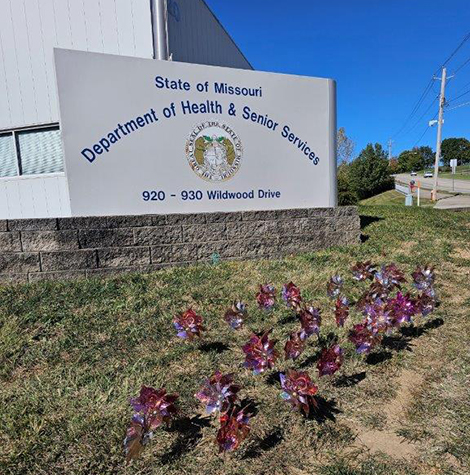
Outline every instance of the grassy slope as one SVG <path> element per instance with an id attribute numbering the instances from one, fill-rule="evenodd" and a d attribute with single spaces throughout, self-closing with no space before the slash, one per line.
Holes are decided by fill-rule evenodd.
<path id="1" fill-rule="evenodd" d="M 380 194 L 364 200 L 360 203 L 363 205 L 372 206 L 391 205 L 398 206 L 405 206 L 405 196 L 401 193 L 394 190 L 389 190 Z M 420 198 L 420 206 L 427 207 L 433 206 L 434 204 L 431 200 Z M 416 205 L 416 197 L 414 197 L 413 200 L 414 205 Z"/>
<path id="2" fill-rule="evenodd" d="M 240 262 L 166 270 L 149 275 L 129 275 L 109 280 L 68 283 L 48 283 L 0 288 L 0 444 L 0 473 L 5 474 L 218 474 L 276 474 L 365 475 L 467 473 L 470 450 L 470 401 L 468 380 L 470 376 L 469 323 L 470 214 L 399 207 L 361 207 L 364 234 L 369 237 L 364 244 L 350 248 L 337 248 L 276 261 Z M 379 263 L 395 261 L 409 273 L 417 264 L 429 262 L 437 265 L 438 289 L 442 302 L 428 325 L 388 341 L 387 346 L 366 361 L 346 345 L 346 362 L 339 376 L 319 381 L 319 394 L 327 401 L 324 421 L 303 419 L 280 400 L 278 383 L 270 375 L 253 376 L 241 367 L 243 357 L 240 347 L 249 337 L 248 328 L 239 333 L 230 332 L 220 317 L 233 297 L 247 300 L 251 315 L 248 327 L 255 330 L 274 326 L 273 336 L 282 340 L 298 325 L 282 307 L 269 315 L 256 310 L 253 298 L 258 282 L 271 281 L 278 287 L 291 279 L 301 287 L 306 300 L 312 300 L 324 309 L 324 334 L 334 329 L 330 305 L 325 296 L 325 281 L 336 271 L 349 276 L 348 269 L 358 259 L 371 259 Z M 251 435 L 238 453 L 218 457 L 214 441 L 216 430 L 203 418 L 192 418 L 200 410 L 193 397 L 201 378 L 218 369 L 236 372 L 245 397 L 257 408 Z M 123 464 L 122 441 L 131 412 L 128 399 L 138 393 L 141 384 L 166 387 L 168 391 L 180 393 L 181 420 L 168 430 L 160 430 L 140 460 L 128 467 Z M 404 408 L 398 432 L 409 441 L 416 441 L 417 455 L 406 461 L 350 449 L 358 432 L 367 428 L 385 430 L 390 427 L 384 409 L 396 395 L 398 377 L 404 369 L 419 372 L 410 407 Z M 209 332 L 201 344 L 187 344 L 176 339 L 170 322 L 174 313 L 191 305 L 204 315 Z M 296 364 L 315 376 L 315 346 L 313 342 Z M 346 290 L 356 296 L 352 281 L 348 276 Z M 287 366 L 282 360 L 280 370 Z"/>

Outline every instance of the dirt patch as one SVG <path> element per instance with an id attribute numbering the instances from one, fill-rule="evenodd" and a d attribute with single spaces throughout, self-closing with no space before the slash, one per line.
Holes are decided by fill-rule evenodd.
<path id="1" fill-rule="evenodd" d="M 468 259 L 470 259 L 470 247 L 467 247 L 463 248 L 456 248 L 455 251 L 454 255 L 459 258 Z"/>
<path id="2" fill-rule="evenodd" d="M 410 458 L 417 455 L 416 446 L 403 438 L 397 435 L 395 431 L 400 427 L 402 418 L 413 400 L 413 394 L 423 382 L 423 377 L 415 372 L 408 370 L 404 370 L 401 374 L 396 383 L 398 388 L 395 398 L 384 406 L 384 410 L 387 420 L 387 427 L 385 431 L 375 430 L 360 429 L 358 433 L 354 446 L 358 448 L 366 449 L 373 452 L 382 452 L 393 458 Z"/>

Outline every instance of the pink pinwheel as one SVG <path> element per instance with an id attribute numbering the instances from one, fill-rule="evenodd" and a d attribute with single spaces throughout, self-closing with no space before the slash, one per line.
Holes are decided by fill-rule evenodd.
<path id="1" fill-rule="evenodd" d="M 241 387 L 233 383 L 233 374 L 228 374 L 224 375 L 219 371 L 217 371 L 211 378 L 206 379 L 202 388 L 195 396 L 198 399 L 206 406 L 206 413 L 211 414 L 217 411 L 224 414 L 232 406 L 237 399 L 237 394 Z"/>
<path id="2" fill-rule="evenodd" d="M 343 284 L 344 283 L 342 278 L 338 275 L 335 275 L 330 278 L 330 280 L 327 285 L 327 295 L 331 298 L 335 298 L 340 294 Z"/>
<path id="3" fill-rule="evenodd" d="M 282 293 L 282 298 L 286 303 L 288 307 L 299 311 L 302 299 L 299 288 L 292 282 L 288 283 L 283 286 Z"/>
<path id="4" fill-rule="evenodd" d="M 187 339 L 192 340 L 195 336 L 200 337 L 201 333 L 204 329 L 202 324 L 203 320 L 201 316 L 197 315 L 192 309 L 188 309 L 188 310 L 174 317 L 173 325 L 177 331 L 177 336 L 183 339 Z"/>
<path id="5" fill-rule="evenodd" d="M 319 334 L 321 322 L 321 317 L 319 308 L 309 307 L 304 307 L 299 313 L 299 317 L 301 325 L 300 337 L 304 340 L 314 334 Z"/>
<path id="6" fill-rule="evenodd" d="M 424 316 L 426 316 L 433 312 L 436 305 L 436 296 L 434 290 L 428 289 L 427 291 L 423 292 L 417 297 L 416 302 L 416 306 L 417 312 Z"/>
<path id="7" fill-rule="evenodd" d="M 389 314 L 390 320 L 391 325 L 395 327 L 400 327 L 403 323 L 407 323 L 411 321 L 412 317 L 417 313 L 417 308 L 415 300 L 411 298 L 409 293 L 404 295 L 400 292 L 398 292 L 395 298 L 389 298 L 386 302 L 385 310 Z"/>
<path id="8" fill-rule="evenodd" d="M 248 343 L 242 348 L 246 356 L 244 365 L 245 367 L 253 370 L 254 374 L 259 374 L 263 372 L 267 369 L 272 369 L 278 356 L 278 354 L 274 348 L 274 347 L 278 340 L 269 340 L 269 334 L 272 330 L 272 329 L 258 335 L 253 333 Z"/>
<path id="9" fill-rule="evenodd" d="M 269 284 L 260 285 L 260 290 L 256 297 L 259 307 L 265 310 L 271 310 L 274 306 L 276 301 L 275 294 L 275 288 Z"/>
<path id="10" fill-rule="evenodd" d="M 235 301 L 230 309 L 227 310 L 224 317 L 228 324 L 234 329 L 240 329 L 243 325 L 244 321 L 247 316 L 246 303 L 239 301 Z"/>
<path id="11" fill-rule="evenodd" d="M 164 422 L 168 424 L 171 418 L 176 414 L 177 410 L 174 403 L 178 397 L 176 394 L 172 395 L 167 394 L 165 388 L 157 390 L 150 387 L 142 386 L 140 394 L 137 398 L 133 398 L 130 402 L 133 408 L 137 412 L 133 415 L 130 427 L 127 430 L 124 445 L 127 461 L 138 457 L 144 448 L 153 437 L 153 431 L 157 428 Z"/>
<path id="12" fill-rule="evenodd" d="M 320 377 L 327 375 L 333 375 L 337 371 L 338 371 L 342 364 L 344 359 L 343 351 L 340 346 L 336 344 L 328 348 L 323 349 L 319 360 L 317 364 L 317 368 L 319 372 Z"/>
<path id="13" fill-rule="evenodd" d="M 290 359 L 295 360 L 301 355 L 305 348 L 305 344 L 304 340 L 300 337 L 300 332 L 295 332 L 290 335 L 289 339 L 286 343 L 284 348 L 285 354 L 285 359 Z"/>
<path id="14" fill-rule="evenodd" d="M 365 262 L 358 262 L 351 268 L 353 275 L 354 279 L 358 281 L 364 281 L 368 279 L 372 280 L 375 271 L 374 267 L 371 263 L 371 261 L 367 261 Z"/>
<path id="15" fill-rule="evenodd" d="M 349 315 L 349 302 L 347 298 L 343 296 L 339 296 L 336 301 L 335 306 L 335 315 L 336 323 L 338 327 L 343 327 L 345 322 Z"/>
<path id="16" fill-rule="evenodd" d="M 314 397 L 318 390 L 317 386 L 314 385 L 307 372 L 298 372 L 294 370 L 289 370 L 286 374 L 280 373 L 280 380 L 283 391 L 280 396 L 292 405 L 293 409 L 298 410 L 308 416 L 311 405 L 315 405 Z"/>
<path id="17" fill-rule="evenodd" d="M 177 411 L 174 403 L 179 396 L 175 394 L 171 395 L 167 394 L 165 388 L 157 390 L 151 387 L 142 386 L 139 397 L 131 399 L 130 403 L 135 411 L 144 415 L 147 419 L 150 429 L 155 429 L 161 425 L 164 421 L 167 425 L 171 418 Z"/>
<path id="18" fill-rule="evenodd" d="M 365 323 L 353 325 L 353 329 L 349 333 L 349 339 L 356 347 L 357 353 L 369 353 L 382 339 L 382 335 L 375 330 L 371 328 Z"/>
<path id="19" fill-rule="evenodd" d="M 237 406 L 233 406 L 228 412 L 223 414 L 220 418 L 220 422 L 221 426 L 218 432 L 216 440 L 219 447 L 219 452 L 224 452 L 236 450 L 248 435 L 250 431 L 250 415 L 246 413 L 246 409 L 243 409 Z"/>

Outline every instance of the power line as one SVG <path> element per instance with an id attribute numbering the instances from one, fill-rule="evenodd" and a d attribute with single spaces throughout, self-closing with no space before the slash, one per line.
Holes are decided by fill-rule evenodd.
<path id="1" fill-rule="evenodd" d="M 470 33 L 468 33 L 457 47 L 446 60 L 438 69 L 435 74 L 442 68 L 446 66 L 455 55 L 461 48 L 470 38 Z"/>
<path id="2" fill-rule="evenodd" d="M 470 105 L 470 102 L 464 102 L 466 103 L 459 104 L 449 109 L 446 110 L 449 111 L 465 106 Z"/>
<path id="3" fill-rule="evenodd" d="M 421 121 L 424 117 L 430 110 L 434 104 L 435 104 L 439 97 L 439 95 L 437 95 L 434 99 L 429 105 L 427 109 L 425 111 L 419 118 L 415 123 L 405 134 L 406 135 L 413 131 L 420 123 Z"/>
<path id="4" fill-rule="evenodd" d="M 451 100 L 447 102 L 449 104 L 460 98 L 465 95 L 470 93 L 470 90 L 469 90 L 465 92 L 456 97 Z"/>
<path id="5" fill-rule="evenodd" d="M 427 96 L 431 90 L 434 82 L 434 77 L 427 85 L 424 90 L 411 112 L 401 127 L 391 138 L 395 138 L 399 135 L 405 130 L 407 126 L 410 121 L 418 111 Z M 468 33 L 459 44 L 436 71 L 433 76 L 438 73 L 441 69 L 447 65 L 462 47 L 470 38 L 470 33 Z M 467 61 L 458 68 L 456 72 L 461 70 L 470 60 L 470 57 L 468 61 Z M 416 124 L 407 132 L 408 133 L 416 127 Z M 422 118 L 427 112 L 425 112 L 418 121 L 419 122 Z"/>
<path id="6" fill-rule="evenodd" d="M 426 124 L 426 127 L 423 133 L 420 137 L 415 143 L 412 148 L 415 148 L 421 141 L 427 133 L 428 132 L 430 128 L 428 124 Z M 436 113 L 433 118 L 432 120 L 435 120 L 438 114 L 439 113 Z"/>
<path id="7" fill-rule="evenodd" d="M 405 121 L 402 126 L 392 137 L 392 138 L 396 138 L 405 129 L 409 122 L 417 112 L 421 106 L 421 105 L 426 97 L 428 95 L 432 88 L 433 83 L 433 79 L 431 79 L 421 95 L 418 101 L 415 105 L 413 109 L 408 117 Z"/>
<path id="8" fill-rule="evenodd" d="M 470 58 L 468 58 L 460 67 L 455 70 L 454 74 L 456 74 L 464 67 L 469 63 L 470 63 Z"/>

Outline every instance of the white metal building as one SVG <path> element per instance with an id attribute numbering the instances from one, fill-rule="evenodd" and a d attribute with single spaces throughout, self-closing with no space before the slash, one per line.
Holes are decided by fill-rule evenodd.
<path id="1" fill-rule="evenodd" d="M 145 58 L 152 58 L 249 69 L 252 67 L 203 0 L 0 0 L 0 218 L 64 217 L 71 215 L 67 182 L 63 169 L 63 160 L 52 48 L 57 47 Z"/>

